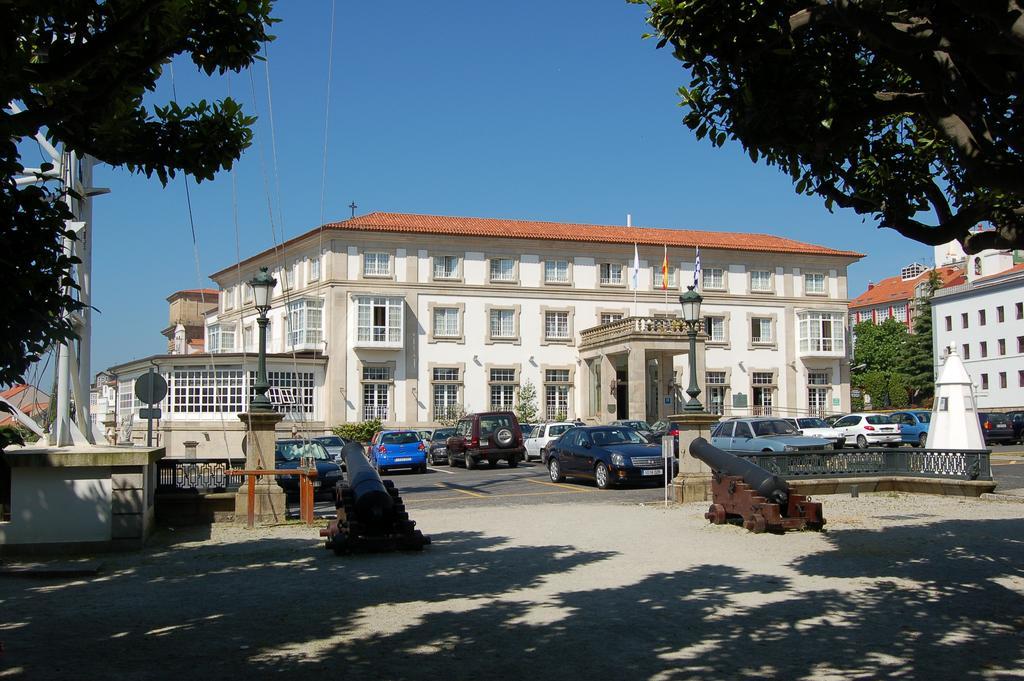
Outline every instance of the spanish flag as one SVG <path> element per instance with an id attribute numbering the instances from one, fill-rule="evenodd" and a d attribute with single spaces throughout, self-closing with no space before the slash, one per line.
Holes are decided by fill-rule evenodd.
<path id="1" fill-rule="evenodd" d="M 662 286 L 663 290 L 667 290 L 668 286 L 668 270 L 667 249 L 667 245 L 665 245 L 664 256 L 662 266 Z"/>

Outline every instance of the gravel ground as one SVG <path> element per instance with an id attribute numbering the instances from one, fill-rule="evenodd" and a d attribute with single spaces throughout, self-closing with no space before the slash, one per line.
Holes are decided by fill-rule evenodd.
<path id="1" fill-rule="evenodd" d="M 78 580 L 0 576 L 0 679 L 110 679 L 273 678 L 388 679 L 609 679 L 1020 679 L 1024 665 L 1024 504 L 903 495 L 866 495 L 859 498 L 823 497 L 828 532 L 756 536 L 736 527 L 712 527 L 701 517 L 706 505 L 554 504 L 514 509 L 486 505 L 468 510 L 418 509 L 413 516 L 434 541 L 423 553 L 338 557 L 323 549 L 315 530 L 294 523 L 252 532 L 229 525 L 161 532 L 143 553 L 103 557 L 100 576 Z"/>

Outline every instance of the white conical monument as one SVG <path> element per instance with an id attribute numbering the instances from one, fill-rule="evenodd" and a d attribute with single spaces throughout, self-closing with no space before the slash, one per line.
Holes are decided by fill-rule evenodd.
<path id="1" fill-rule="evenodd" d="M 936 382 L 934 403 L 926 446 L 932 449 L 986 449 L 976 409 L 972 380 L 954 347 L 950 345 Z"/>

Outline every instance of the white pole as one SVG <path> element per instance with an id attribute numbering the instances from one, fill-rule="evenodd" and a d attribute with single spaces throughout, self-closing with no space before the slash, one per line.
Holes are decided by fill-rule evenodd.
<path id="1" fill-rule="evenodd" d="M 72 445 L 72 438 L 70 428 L 70 402 L 71 396 L 70 353 L 73 349 L 71 340 L 58 345 L 56 413 L 54 418 L 52 444 L 59 447 Z M 65 151 L 62 156 L 62 188 L 66 194 L 64 199 L 72 213 L 74 212 L 74 203 L 69 190 L 74 187 L 76 156 L 74 152 Z M 66 255 L 73 256 L 73 242 L 68 238 L 63 238 L 63 247 Z M 65 288 L 65 293 L 70 295 L 70 289 Z"/>
<path id="2" fill-rule="evenodd" d="M 89 392 L 91 384 L 91 263 L 92 200 L 91 195 L 94 158 L 85 154 L 79 161 L 80 182 L 77 188 L 82 198 L 78 202 L 79 210 L 75 217 L 85 223 L 78 236 L 77 251 L 81 262 L 77 265 L 79 289 L 79 299 L 83 306 L 79 313 L 81 321 L 78 331 L 79 340 L 78 351 L 78 383 L 75 387 L 76 421 L 79 428 L 89 442 L 95 444 L 94 430 L 90 410 Z"/>

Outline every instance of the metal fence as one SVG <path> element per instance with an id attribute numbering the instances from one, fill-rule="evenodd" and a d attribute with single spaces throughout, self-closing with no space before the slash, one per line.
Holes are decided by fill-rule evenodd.
<path id="1" fill-rule="evenodd" d="M 834 478 L 858 476 L 907 476 L 929 478 L 991 481 L 990 451 L 983 450 L 889 449 L 852 449 L 797 453 L 757 453 L 734 451 L 732 453 L 756 464 L 786 479 L 812 478 Z"/>
<path id="2" fill-rule="evenodd" d="M 232 468 L 244 467 L 245 459 L 164 459 L 157 462 L 157 491 L 172 491 L 193 490 L 203 492 L 234 491 L 242 485 L 244 476 L 227 476 L 226 471 Z"/>

